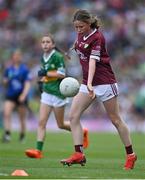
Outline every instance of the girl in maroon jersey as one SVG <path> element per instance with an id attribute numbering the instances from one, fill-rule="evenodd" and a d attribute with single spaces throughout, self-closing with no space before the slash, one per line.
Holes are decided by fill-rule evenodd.
<path id="1" fill-rule="evenodd" d="M 83 153 L 83 135 L 82 126 L 80 122 L 80 118 L 85 109 L 97 98 L 102 101 L 106 111 L 112 123 L 116 128 L 125 147 L 126 152 L 127 156 L 126 161 L 124 167 L 125 170 L 133 169 L 135 161 L 136 161 L 137 157 L 133 151 L 132 144 L 129 131 L 119 112 L 119 107 L 117 99 L 118 93 L 118 87 L 116 81 L 115 76 L 110 65 L 110 58 L 107 52 L 106 48 L 105 39 L 103 35 L 99 30 L 98 20 L 90 14 L 85 10 L 79 10 L 74 14 L 73 21 L 74 27 L 78 35 L 76 42 L 75 40 L 74 48 L 77 53 L 79 57 L 82 68 L 83 78 L 82 84 L 79 92 L 74 98 L 72 104 L 69 116 L 69 121 L 70 119 L 73 140 L 75 149 L 75 152 L 70 158 L 61 160 L 61 163 L 69 165 L 74 164 L 79 164 L 83 165 L 86 161 L 85 156 Z"/>

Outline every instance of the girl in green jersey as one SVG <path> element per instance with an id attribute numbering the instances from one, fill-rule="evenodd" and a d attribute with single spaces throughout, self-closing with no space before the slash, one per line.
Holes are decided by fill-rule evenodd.
<path id="1" fill-rule="evenodd" d="M 36 149 L 29 149 L 25 151 L 25 152 L 28 157 L 35 158 L 41 158 L 43 157 L 42 152 L 46 131 L 46 126 L 51 112 L 53 111 L 56 119 L 57 124 L 60 129 L 64 129 L 70 131 L 70 125 L 69 121 L 64 121 L 64 114 L 65 106 L 67 102 L 67 99 L 61 94 L 59 89 L 59 85 L 62 79 L 66 76 L 65 71 L 65 66 L 63 53 L 62 53 L 56 49 L 54 41 L 51 35 L 49 34 L 42 37 L 41 46 L 44 53 L 42 58 L 41 59 L 41 68 L 38 72 L 38 76 L 40 80 L 39 83 L 41 86 L 41 92 L 42 90 L 41 99 L 40 110 L 40 114 L 37 133 L 37 138 Z M 87 147 L 88 143 L 88 132 L 85 128 L 84 131 L 84 147 Z"/>

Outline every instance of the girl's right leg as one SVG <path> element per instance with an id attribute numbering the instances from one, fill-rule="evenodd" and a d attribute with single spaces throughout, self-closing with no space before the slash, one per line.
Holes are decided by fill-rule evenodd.
<path id="1" fill-rule="evenodd" d="M 66 130 L 71 131 L 70 124 L 70 122 L 69 121 L 65 121 L 64 118 L 64 114 L 65 106 L 60 106 L 62 107 L 54 107 L 54 113 L 58 127 L 61 129 L 65 129 Z"/>
<path id="2" fill-rule="evenodd" d="M 41 103 L 40 105 L 39 120 L 38 124 L 37 137 L 37 141 L 44 141 L 46 132 L 46 127 L 49 116 L 52 110 L 52 107 L 47 105 L 48 104 Z"/>
<path id="3" fill-rule="evenodd" d="M 47 105 L 48 104 L 41 103 L 40 105 L 39 120 L 37 134 L 37 138 L 36 149 L 29 149 L 25 151 L 25 153 L 28 157 L 35 158 L 41 158 L 43 157 L 42 153 L 43 145 L 45 139 L 46 131 L 46 127 L 49 116 L 52 110 L 52 107 Z"/>
<path id="4" fill-rule="evenodd" d="M 4 133 L 2 141 L 4 142 L 8 142 L 10 141 L 11 127 L 11 117 L 13 110 L 15 107 L 15 103 L 11 101 L 7 100 L 6 100 L 4 104 L 4 113 L 3 117 L 4 121 L 3 119 L 4 127 Z"/>
<path id="5" fill-rule="evenodd" d="M 79 92 L 73 99 L 69 115 L 69 119 L 71 128 L 72 134 L 74 145 L 79 145 L 83 143 L 83 133 L 82 126 L 80 122 L 80 118 L 82 114 L 89 106 L 93 101 L 91 97 L 86 93 Z"/>
<path id="6" fill-rule="evenodd" d="M 71 131 L 70 125 L 70 121 L 67 120 L 66 122 L 64 119 L 64 112 L 65 106 L 60 106 L 62 107 L 54 107 L 54 113 L 57 123 L 58 127 L 61 129 L 68 130 L 66 131 Z M 89 144 L 88 135 L 88 130 L 87 128 L 83 128 L 83 148 L 87 148 Z"/>
<path id="7" fill-rule="evenodd" d="M 83 153 L 83 131 L 81 123 L 80 124 L 80 119 L 81 115 L 85 109 L 87 109 L 90 104 L 91 104 L 94 99 L 93 99 L 86 93 L 79 92 L 74 98 L 71 107 L 69 117 L 71 129 L 73 140 L 74 144 L 75 152 L 73 155 L 66 159 L 61 160 L 60 162 L 64 165 L 79 164 L 84 165 L 86 162 L 85 155 Z"/>

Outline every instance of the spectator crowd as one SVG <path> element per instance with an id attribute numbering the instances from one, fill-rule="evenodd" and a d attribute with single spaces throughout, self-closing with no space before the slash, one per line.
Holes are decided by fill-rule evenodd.
<path id="1" fill-rule="evenodd" d="M 144 41 L 145 37 L 145 0 L 139 0 L 138 1 L 132 0 L 55 0 L 0 0 L 0 71 L 1 75 L 0 78 L 2 78 L 3 68 L 9 64 L 11 54 L 14 49 L 18 48 L 22 49 L 24 61 L 30 66 L 34 80 L 37 75 L 37 70 L 40 63 L 41 49 L 39 40 L 42 35 L 48 32 L 54 35 L 55 40 L 60 48 L 65 52 L 67 52 L 74 42 L 75 34 L 72 24 L 72 17 L 75 10 L 80 8 L 82 9 L 86 9 L 95 15 L 100 19 L 101 28 L 106 38 L 108 47 L 108 51 L 112 58 L 112 64 L 113 68 L 116 72 L 120 90 L 121 111 L 127 122 L 133 122 L 138 125 L 136 127 L 139 131 L 142 129 L 145 118 L 145 45 Z M 79 79 L 81 78 L 80 67 L 75 53 L 71 51 L 70 55 L 72 60 L 66 62 L 68 76 L 73 76 Z M 104 111 L 101 106 L 95 109 L 96 103 L 85 112 L 84 116 L 90 118 L 90 117 L 95 118 L 102 116 L 105 117 Z M 32 100 L 32 104 L 36 104 L 33 101 L 38 98 L 37 88 L 37 84 L 33 83 L 31 88 L 30 97 Z M 1 98 L 2 100 L 3 87 L 1 83 L 0 89 Z M 97 117 L 95 111 L 99 111 Z M 36 106 L 33 111 L 37 111 Z"/>

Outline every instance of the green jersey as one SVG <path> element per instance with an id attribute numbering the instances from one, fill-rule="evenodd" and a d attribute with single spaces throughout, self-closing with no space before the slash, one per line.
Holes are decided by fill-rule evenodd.
<path id="1" fill-rule="evenodd" d="M 64 59 L 63 55 L 59 52 L 55 50 L 52 50 L 47 58 L 44 57 L 44 55 L 41 59 L 41 69 L 45 69 L 47 71 L 51 71 L 55 70 L 60 74 L 65 75 L 65 66 Z M 61 80 L 62 79 L 56 79 L 51 81 L 45 82 L 43 84 L 43 91 L 49 94 L 55 95 L 56 96 L 62 99 L 66 98 L 60 93 L 59 87 Z"/>

